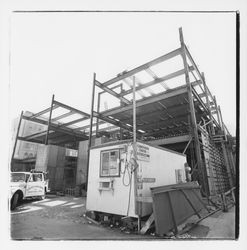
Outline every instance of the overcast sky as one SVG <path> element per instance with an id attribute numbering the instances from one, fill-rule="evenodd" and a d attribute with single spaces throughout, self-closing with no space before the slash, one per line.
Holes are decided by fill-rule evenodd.
<path id="1" fill-rule="evenodd" d="M 22 109 L 37 112 L 50 106 L 52 94 L 55 94 L 55 99 L 77 108 L 86 112 L 90 112 L 93 72 L 97 73 L 97 79 L 102 82 L 114 77 L 120 72 L 131 69 L 180 47 L 178 28 L 182 26 L 185 41 L 199 69 L 205 73 L 206 82 L 213 95 L 215 95 L 218 103 L 221 107 L 224 121 L 231 133 L 235 135 L 236 123 L 236 85 L 235 56 L 236 46 L 235 13 L 198 14 L 192 13 L 12 13 L 10 27 L 10 37 L 11 41 L 10 52 L 11 63 L 10 80 L 11 120 L 19 115 Z"/>

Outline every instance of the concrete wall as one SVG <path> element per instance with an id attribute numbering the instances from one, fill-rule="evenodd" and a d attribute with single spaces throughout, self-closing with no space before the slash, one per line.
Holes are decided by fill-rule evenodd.
<path id="1" fill-rule="evenodd" d="M 76 185 L 80 185 L 86 183 L 87 170 L 87 166 L 88 150 L 88 141 L 81 141 L 79 144 L 78 153 L 77 166 L 76 181 Z"/>
<path id="2" fill-rule="evenodd" d="M 85 141 L 81 141 L 79 144 L 78 153 L 77 167 L 76 178 L 76 185 L 86 184 L 87 172 L 87 168 L 88 150 L 88 140 Z M 92 144 L 93 146 L 100 145 L 108 141 L 108 138 L 104 137 L 99 137 L 101 138 L 92 138 Z"/>
<path id="3" fill-rule="evenodd" d="M 49 184 L 51 191 L 58 190 L 63 190 L 64 186 L 63 184 L 64 178 L 65 155 L 65 148 L 53 145 L 39 145 L 37 153 L 37 156 L 35 168 L 37 170 L 43 171 L 47 171 L 48 172 L 49 180 Z"/>

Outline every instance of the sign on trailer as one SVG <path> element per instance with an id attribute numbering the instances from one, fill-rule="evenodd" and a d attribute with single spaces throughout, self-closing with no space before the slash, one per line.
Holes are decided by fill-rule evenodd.
<path id="1" fill-rule="evenodd" d="M 150 161 L 150 157 L 149 148 L 148 146 L 144 146 L 144 145 L 137 144 L 137 156 L 138 160 L 143 161 L 149 162 Z"/>

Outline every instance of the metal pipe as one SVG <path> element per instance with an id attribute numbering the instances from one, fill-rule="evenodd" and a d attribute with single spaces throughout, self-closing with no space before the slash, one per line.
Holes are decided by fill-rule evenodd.
<path id="1" fill-rule="evenodd" d="M 185 148 L 183 152 L 183 155 L 185 153 L 193 138 L 194 137 L 191 137 Z"/>
<path id="2" fill-rule="evenodd" d="M 136 85 L 135 76 L 133 76 L 133 150 L 135 163 L 137 163 L 137 153 L 136 136 Z M 137 200 L 138 192 L 137 187 L 138 183 L 137 173 L 138 169 L 136 165 L 135 168 L 134 172 L 135 188 L 135 198 L 136 210 L 138 217 L 138 232 L 140 232 L 141 228 L 141 223 L 140 208 L 140 204 Z"/>
<path id="3" fill-rule="evenodd" d="M 136 92 L 135 94 L 136 90 L 135 77 L 134 75 L 133 78 L 133 142 L 135 147 L 136 145 L 135 146 L 136 142 L 136 98 L 135 96 Z M 135 156 L 136 158 L 136 155 Z"/>

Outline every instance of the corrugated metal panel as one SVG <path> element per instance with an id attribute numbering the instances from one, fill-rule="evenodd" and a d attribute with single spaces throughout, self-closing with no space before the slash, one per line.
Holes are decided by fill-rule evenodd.
<path id="1" fill-rule="evenodd" d="M 79 143 L 78 155 L 77 166 L 76 183 L 78 185 L 86 182 L 87 170 L 88 146 L 88 141 L 83 141 Z"/>
<path id="2" fill-rule="evenodd" d="M 66 149 L 62 147 L 58 147 L 57 159 L 57 163 L 56 167 L 59 168 L 64 168 L 65 162 L 65 155 Z"/>
<path id="3" fill-rule="evenodd" d="M 58 147 L 53 145 L 49 145 L 49 154 L 48 165 L 51 167 L 55 167 L 57 165 L 57 161 Z"/>
<path id="4" fill-rule="evenodd" d="M 37 154 L 36 159 L 35 169 L 41 171 L 46 171 L 47 169 L 48 159 L 49 153 L 48 146 L 44 145 L 39 145 L 37 150 Z"/>

